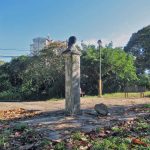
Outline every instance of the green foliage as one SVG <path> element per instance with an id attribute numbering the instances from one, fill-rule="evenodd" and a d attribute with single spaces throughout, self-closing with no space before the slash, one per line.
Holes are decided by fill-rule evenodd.
<path id="1" fill-rule="evenodd" d="M 123 129 L 118 127 L 112 127 L 112 131 L 119 132 L 123 132 Z"/>
<path id="2" fill-rule="evenodd" d="M 145 109 L 146 108 L 150 108 L 150 104 L 144 104 Z"/>
<path id="3" fill-rule="evenodd" d="M 11 130 L 6 129 L 1 132 L 0 133 L 0 149 L 4 149 L 3 148 L 7 149 L 7 147 L 9 144 L 8 145 L 9 140 L 9 136 L 11 132 L 9 131 Z"/>
<path id="4" fill-rule="evenodd" d="M 65 145 L 65 143 L 63 142 L 61 142 L 57 144 L 56 145 L 54 149 L 55 150 L 66 150 Z"/>
<path id="5" fill-rule="evenodd" d="M 137 84 L 141 86 L 145 86 L 147 88 L 145 89 L 150 89 L 150 75 L 146 74 L 140 74 L 142 75 L 138 75 L 139 80 L 138 80 Z"/>
<path id="6" fill-rule="evenodd" d="M 115 150 L 113 149 L 118 150 L 127 150 L 128 148 L 129 141 L 127 139 L 123 139 L 118 137 L 109 137 L 111 138 L 104 139 L 100 141 L 97 140 L 92 143 L 93 147 L 94 150 L 105 150 L 103 149 L 108 150 Z"/>
<path id="7" fill-rule="evenodd" d="M 25 73 L 24 74 L 24 80 L 21 89 L 22 89 L 22 93 L 24 96 L 25 97 L 32 97 L 33 94 L 33 98 L 44 96 L 51 97 L 63 97 L 64 95 L 64 58 L 56 54 L 56 52 L 52 50 L 62 48 L 63 45 L 60 43 L 52 43 L 48 48 L 41 51 L 38 57 L 33 57 L 33 59 L 29 65 Z"/>
<path id="8" fill-rule="evenodd" d="M 1 135 L 0 133 L 0 148 L 4 147 L 6 142 L 7 142 L 7 139 L 5 135 Z"/>
<path id="9" fill-rule="evenodd" d="M 4 65 L 0 66 L 0 99 L 6 100 L 11 99 L 18 99 L 22 100 L 27 99 L 42 99 L 56 97 L 64 97 L 64 89 L 65 91 L 64 84 L 65 80 L 64 75 L 64 59 L 61 55 L 60 57 L 57 53 L 57 50 L 63 49 L 64 45 L 64 44 L 60 42 L 54 42 L 50 44 L 48 48 L 42 50 L 39 54 L 40 55 L 30 57 L 28 56 L 22 56 L 14 59 L 9 63 L 5 63 Z"/>
<path id="10" fill-rule="evenodd" d="M 103 128 L 97 127 L 95 131 L 97 132 L 95 133 L 100 133 L 101 130 L 102 132 Z"/>
<path id="11" fill-rule="evenodd" d="M 145 27 L 132 35 L 126 47 L 125 46 L 125 51 L 129 53 L 132 53 L 136 58 L 136 64 L 138 73 L 141 73 L 145 71 L 145 69 L 150 69 L 150 58 L 149 60 L 150 52 L 150 25 L 146 27 Z"/>
<path id="12" fill-rule="evenodd" d="M 72 135 L 72 139 L 75 140 L 81 140 L 83 136 L 82 136 L 81 132 L 78 131 L 78 132 L 73 133 Z"/>
<path id="13" fill-rule="evenodd" d="M 105 48 L 101 48 L 102 58 L 101 56 L 102 62 L 102 73 L 103 89 L 103 93 L 108 92 L 116 92 L 121 91 L 125 84 L 130 82 L 131 83 L 137 80 L 138 79 L 136 75 L 136 69 L 134 65 L 134 58 L 130 55 L 126 54 L 122 49 L 118 48 L 113 48 L 107 47 Z M 99 73 L 99 51 L 96 47 L 92 46 L 88 46 L 86 51 L 83 51 L 83 53 L 81 57 L 81 85 L 83 90 L 87 93 L 91 95 L 92 94 L 97 94 L 98 87 Z"/>
<path id="14" fill-rule="evenodd" d="M 148 123 L 142 122 L 138 122 L 136 128 L 138 130 L 150 129 L 150 125 Z"/>
<path id="15" fill-rule="evenodd" d="M 40 145 L 42 147 L 48 146 L 52 144 L 52 142 L 51 141 L 47 139 L 43 139 Z"/>
<path id="16" fill-rule="evenodd" d="M 28 129 L 28 125 L 25 123 L 19 123 L 15 125 L 13 129 L 13 130 L 18 131 L 25 131 L 23 130 Z"/>
<path id="17" fill-rule="evenodd" d="M 9 89 L 9 90 L 1 92 L 0 93 L 0 99 L 2 100 L 9 101 L 18 100 L 18 102 L 21 98 L 22 100 L 22 98 L 19 92 L 16 91 L 18 90 L 13 89 Z"/>
<path id="18" fill-rule="evenodd" d="M 48 47 L 40 51 L 38 55 L 32 56 L 23 56 L 13 59 L 10 63 L 6 63 L 0 66 L 0 99 L 5 100 L 9 100 L 13 99 L 18 100 L 18 99 L 23 100 L 27 99 L 34 100 L 38 99 L 59 98 L 65 96 L 65 63 L 63 55 L 59 55 L 59 51 L 65 48 L 64 43 L 60 42 L 52 42 Z M 112 43 L 101 49 L 102 55 L 102 73 L 103 89 L 103 93 L 111 92 L 115 92 L 122 91 L 124 87 L 127 83 L 131 84 L 137 82 L 136 69 L 134 65 L 134 60 L 133 56 L 126 53 L 120 48 L 112 48 Z M 82 44 L 81 69 L 81 87 L 84 92 L 89 95 L 96 95 L 98 92 L 99 68 L 99 50 L 95 46 Z M 147 84 L 145 82 L 140 84 Z"/>

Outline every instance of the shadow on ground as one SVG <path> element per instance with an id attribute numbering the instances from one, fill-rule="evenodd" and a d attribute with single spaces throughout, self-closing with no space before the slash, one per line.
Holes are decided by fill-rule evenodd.
<path id="1" fill-rule="evenodd" d="M 64 110 L 51 111 L 41 112 L 38 110 L 27 110 L 26 114 L 31 113 L 31 115 L 24 115 L 18 118 L 9 119 L 9 120 L 11 124 L 26 123 L 28 124 L 38 131 L 39 131 L 46 134 L 50 139 L 55 140 L 53 139 L 63 138 L 64 131 L 65 132 L 70 132 L 79 130 L 85 132 L 90 132 L 97 129 L 98 128 L 109 127 L 126 122 L 135 120 L 137 118 L 146 115 L 150 115 L 150 108 L 145 109 L 144 105 L 123 106 L 121 106 L 113 105 L 109 107 L 109 115 L 107 116 L 100 116 L 93 110 L 95 109 L 85 109 L 81 111 L 80 115 L 72 116 L 67 116 Z"/>

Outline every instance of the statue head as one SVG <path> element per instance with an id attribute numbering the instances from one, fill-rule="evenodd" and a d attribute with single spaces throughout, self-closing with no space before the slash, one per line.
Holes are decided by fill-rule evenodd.
<path id="1" fill-rule="evenodd" d="M 75 44 L 77 40 L 78 39 L 74 36 L 71 36 L 69 39 L 68 43 L 68 47 L 69 47 Z"/>
<path id="2" fill-rule="evenodd" d="M 68 41 L 68 46 L 66 50 L 61 53 L 64 54 L 69 54 L 67 53 L 71 54 L 69 53 L 74 54 L 80 55 L 80 53 L 77 47 L 73 45 L 76 43 L 77 39 L 75 36 L 71 36 Z"/>

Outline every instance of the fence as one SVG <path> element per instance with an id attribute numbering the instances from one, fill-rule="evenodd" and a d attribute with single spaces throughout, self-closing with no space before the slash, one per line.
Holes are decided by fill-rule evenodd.
<path id="1" fill-rule="evenodd" d="M 142 86 L 138 86 L 137 85 L 133 86 L 128 86 L 124 88 L 125 96 L 125 98 L 128 98 L 130 92 L 131 93 L 136 93 L 134 92 L 139 93 L 140 93 L 140 97 L 143 98 L 144 96 L 144 92 L 146 91 L 146 87 Z"/>

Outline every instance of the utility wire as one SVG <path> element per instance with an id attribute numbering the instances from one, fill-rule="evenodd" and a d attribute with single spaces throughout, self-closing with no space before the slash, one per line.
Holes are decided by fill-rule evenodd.
<path id="1" fill-rule="evenodd" d="M 24 52 L 22 51 L 30 52 L 30 50 L 25 50 L 13 49 L 14 48 L 10 49 L 4 48 L 0 48 L 0 51 L 15 51 Z M 6 58 L 12 58 L 19 57 L 19 55 L 15 56 L 11 55 L 0 55 L 0 58 L 3 58 L 1 57 Z M 23 55 L 27 55 L 29 54 L 25 54 Z M 21 55 L 20 54 L 20 56 L 21 56 Z"/>
<path id="2" fill-rule="evenodd" d="M 16 57 L 20 57 L 18 56 L 6 56 L 0 55 L 0 57 L 11 58 Z"/>
<path id="3" fill-rule="evenodd" d="M 29 52 L 31 50 L 22 50 L 16 49 L 12 49 L 0 48 L 0 51 L 28 51 Z"/>
<path id="4" fill-rule="evenodd" d="M 6 57 L 10 58 L 13 57 L 11 58 L 15 57 L 19 57 L 23 55 L 0 55 L 0 57 Z M 28 56 L 28 54 L 23 54 L 26 56 Z"/>

